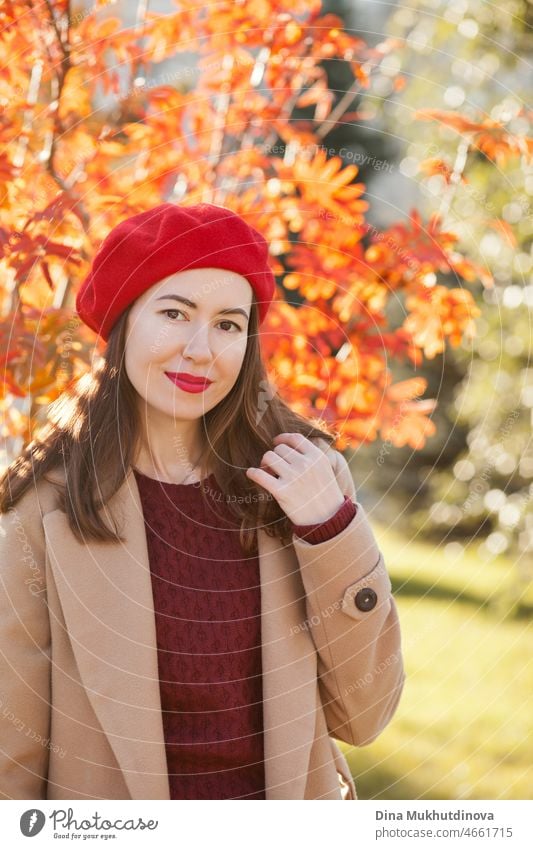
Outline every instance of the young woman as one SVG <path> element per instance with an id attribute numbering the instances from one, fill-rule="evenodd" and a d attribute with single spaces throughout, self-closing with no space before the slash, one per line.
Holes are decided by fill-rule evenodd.
<path id="1" fill-rule="evenodd" d="M 404 681 L 398 617 L 387 571 L 344 457 L 331 447 L 335 436 L 290 409 L 270 387 L 260 350 L 258 330 L 276 291 L 264 238 L 231 210 L 211 204 L 180 206 L 166 203 L 121 222 L 105 239 L 77 296 L 78 315 L 108 343 L 101 360 L 80 382 L 50 407 L 46 430 L 17 457 L 0 480 L 0 797 L 13 799 L 356 799 L 355 786 L 346 761 L 334 738 L 358 747 L 370 743 L 388 724 L 398 704 Z"/>

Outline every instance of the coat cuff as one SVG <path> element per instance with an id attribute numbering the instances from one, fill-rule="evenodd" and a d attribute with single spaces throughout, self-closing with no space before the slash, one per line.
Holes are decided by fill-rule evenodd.
<path id="1" fill-rule="evenodd" d="M 294 534 L 309 543 L 314 544 L 329 540 L 345 529 L 352 520 L 356 514 L 357 510 L 356 506 L 349 496 L 345 494 L 344 502 L 339 508 L 334 515 L 324 522 L 307 525 L 296 525 L 292 523 L 292 530 Z"/>

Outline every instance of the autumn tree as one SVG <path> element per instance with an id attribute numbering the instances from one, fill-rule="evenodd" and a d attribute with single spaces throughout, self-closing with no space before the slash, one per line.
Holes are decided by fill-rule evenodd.
<path id="1" fill-rule="evenodd" d="M 472 337 L 478 309 L 461 280 L 492 286 L 490 272 L 461 253 L 458 236 L 433 212 L 426 222 L 417 210 L 380 233 L 364 220 L 369 205 L 355 164 L 345 166 L 327 136 L 343 122 L 359 120 L 352 108 L 354 98 L 370 92 L 381 66 L 400 46 L 387 37 L 372 47 L 345 30 L 339 16 L 322 13 L 320 0 L 224 2 L 209 6 L 186 0 L 168 15 L 152 13 L 140 2 L 135 27 L 125 28 L 102 1 L 90 10 L 74 10 L 66 0 L 7 2 L 0 11 L 2 70 L 0 77 L 1 189 L 0 214 L 2 316 L 1 325 L 3 431 L 8 453 L 35 436 L 45 421 L 47 405 L 84 373 L 103 343 L 75 317 L 74 297 L 96 249 L 111 227 L 122 219 L 164 201 L 180 203 L 212 202 L 230 206 L 268 239 L 279 290 L 260 336 L 273 388 L 301 412 L 338 427 L 340 449 L 379 439 L 418 450 L 436 430 L 429 416 L 436 402 L 424 397 L 426 381 L 414 373 L 422 360 Z M 348 64 L 353 80 L 343 93 L 330 90 L 323 63 L 336 57 Z M 401 295 L 406 305 L 404 322 L 391 327 L 385 307 Z M 390 367 L 395 361 L 410 364 L 414 375 L 395 383 Z M 117 99 L 111 114 L 95 107 L 100 93 Z M 171 59 L 175 70 L 164 77 L 157 70 Z M 303 106 L 312 109 L 312 118 L 294 117 Z M 400 93 L 405 82 L 398 74 L 393 86 Z"/>

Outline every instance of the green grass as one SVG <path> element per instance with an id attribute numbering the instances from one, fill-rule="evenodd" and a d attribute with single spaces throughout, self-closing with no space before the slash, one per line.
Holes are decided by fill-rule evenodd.
<path id="1" fill-rule="evenodd" d="M 390 573 L 402 627 L 404 661 L 407 678 L 400 705 L 391 723 L 371 745 L 357 749 L 341 743 L 355 778 L 359 799 L 530 799 L 533 786 L 533 751 L 531 736 L 533 709 L 533 666 L 529 599 L 523 596 L 518 618 L 509 617 L 519 585 L 517 568 L 501 557 L 486 563 L 477 554 L 477 546 L 462 550 L 456 543 L 443 547 L 410 541 L 371 522 Z"/>

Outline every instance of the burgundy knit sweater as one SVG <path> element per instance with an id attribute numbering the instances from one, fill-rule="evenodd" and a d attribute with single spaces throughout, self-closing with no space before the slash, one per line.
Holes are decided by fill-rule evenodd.
<path id="1" fill-rule="evenodd" d="M 260 575 L 258 556 L 245 555 L 240 544 L 238 523 L 232 518 L 213 474 L 198 484 L 171 484 L 152 479 L 135 470 L 145 521 L 153 591 L 163 723 L 171 799 L 265 799 L 262 696 Z M 336 514 L 322 525 L 293 526 L 293 531 L 313 544 L 331 538 L 348 525 L 357 510 L 348 496 Z M 206 506 L 200 488 L 205 487 L 210 497 Z"/>

